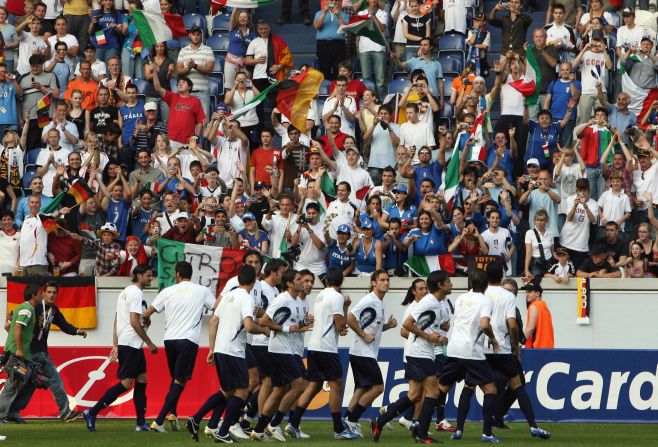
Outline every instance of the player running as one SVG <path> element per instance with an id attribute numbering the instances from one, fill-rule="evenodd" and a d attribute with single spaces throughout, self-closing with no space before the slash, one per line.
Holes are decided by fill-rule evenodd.
<path id="1" fill-rule="evenodd" d="M 187 381 L 191 379 L 199 345 L 202 318 L 204 311 L 212 309 L 215 303 L 215 296 L 208 288 L 190 281 L 193 271 L 192 265 L 186 261 L 180 261 L 175 264 L 175 284 L 161 291 L 143 315 L 145 324 L 150 324 L 150 317 L 155 313 L 165 312 L 166 326 L 164 337 L 164 343 L 170 375 L 172 380 L 163 405 L 157 417 L 150 426 L 151 429 L 160 432 L 166 432 L 163 423 L 168 414 L 172 431 L 179 431 L 176 407 Z"/>
<path id="2" fill-rule="evenodd" d="M 135 431 L 151 431 L 145 421 L 146 403 L 146 386 L 147 382 L 146 369 L 146 360 L 143 348 L 145 343 L 151 354 L 156 354 L 158 349 L 148 336 L 146 330 L 149 324 L 147 320 L 142 321 L 142 314 L 147 308 L 143 289 L 151 284 L 153 276 L 151 267 L 142 263 L 133 269 L 133 284 L 127 287 L 118 296 L 114 325 L 113 348 L 110 355 L 111 361 L 118 360 L 119 366 L 117 376 L 119 382 L 107 390 L 94 407 L 82 413 L 89 431 L 96 432 L 95 424 L 98 413 L 109 406 L 122 394 L 128 390 L 134 385 L 133 398 L 136 414 L 136 426 Z"/>

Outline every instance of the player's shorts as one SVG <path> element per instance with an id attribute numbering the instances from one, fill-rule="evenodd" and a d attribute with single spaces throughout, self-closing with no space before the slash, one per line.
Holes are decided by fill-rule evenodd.
<path id="1" fill-rule="evenodd" d="M 296 355 L 294 355 L 295 359 L 298 364 L 300 371 L 302 371 L 302 377 L 306 377 L 306 373 L 307 369 L 303 359 L 302 356 Z"/>
<path id="2" fill-rule="evenodd" d="M 438 382 L 442 385 L 450 386 L 463 379 L 467 385 L 483 385 L 489 383 L 493 383 L 495 379 L 495 375 L 487 360 L 471 360 L 448 357 L 441 376 Z"/>
<path id="3" fill-rule="evenodd" d="M 304 376 L 304 370 L 301 369 L 298 361 L 293 354 L 274 353 L 270 351 L 269 355 L 273 366 L 271 379 L 272 381 L 272 385 L 278 387 L 288 385 L 293 381 Z"/>
<path id="4" fill-rule="evenodd" d="M 266 377 L 271 377 L 272 373 L 272 365 L 269 354 L 267 346 L 253 345 L 251 347 L 251 351 L 256 360 L 257 366 L 258 366 L 261 378 Z"/>
<path id="5" fill-rule="evenodd" d="M 248 388 L 249 381 L 247 363 L 245 358 L 242 358 L 219 353 L 214 353 L 214 358 L 216 370 L 219 378 L 221 389 L 225 391 L 233 391 L 242 388 Z"/>
<path id="6" fill-rule="evenodd" d="M 140 375 L 146 373 L 146 360 L 144 350 L 128 346 L 120 345 L 118 347 L 118 358 L 119 366 L 117 374 L 117 378 L 121 380 L 122 379 L 130 378 L 132 379 L 136 378 Z"/>
<path id="7" fill-rule="evenodd" d="M 487 361 L 491 367 L 494 371 L 501 374 L 505 379 L 509 379 L 519 375 L 519 372 L 516 359 L 513 354 L 486 354 Z"/>
<path id="8" fill-rule="evenodd" d="M 438 378 L 442 375 L 447 361 L 447 357 L 444 355 L 438 355 L 438 353 L 435 357 L 434 364 L 434 368 L 435 374 Z"/>
<path id="9" fill-rule="evenodd" d="M 306 378 L 308 381 L 315 382 L 332 381 L 342 378 L 342 368 L 338 354 L 318 351 L 308 351 L 307 358 L 307 367 Z"/>
<path id="10" fill-rule="evenodd" d="M 383 377 L 379 366 L 376 360 L 372 358 L 360 356 L 350 355 L 349 359 L 352 370 L 354 380 L 355 388 L 368 388 L 377 385 L 383 384 Z"/>
<path id="11" fill-rule="evenodd" d="M 422 381 L 433 374 L 435 370 L 433 359 L 421 358 L 406 356 L 405 380 Z"/>
<path id="12" fill-rule="evenodd" d="M 198 350 L 198 345 L 187 339 L 179 339 L 177 340 L 165 340 L 164 343 L 170 375 L 172 378 L 181 381 L 186 381 L 191 379 Z"/>
<path id="13" fill-rule="evenodd" d="M 251 344 L 246 344 L 245 349 L 245 357 L 247 364 L 247 368 L 250 369 L 258 367 L 258 362 L 254 352 L 253 353 L 253 348 Z"/>

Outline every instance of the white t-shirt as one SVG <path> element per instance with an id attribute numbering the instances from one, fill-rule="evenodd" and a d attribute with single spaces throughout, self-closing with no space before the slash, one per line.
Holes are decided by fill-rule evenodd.
<path id="1" fill-rule="evenodd" d="M 415 146 L 417 150 L 412 160 L 412 164 L 419 164 L 418 153 L 422 146 L 427 146 L 431 148 L 436 146 L 432 128 L 427 124 L 422 122 L 414 123 L 407 121 L 400 126 L 399 140 L 400 139 L 399 145 L 407 147 Z"/>
<path id="2" fill-rule="evenodd" d="M 413 301 L 404 309 L 402 321 L 403 323 L 409 315 L 413 312 L 418 303 L 417 301 Z M 405 339 L 404 343 L 403 358 L 406 364 L 406 358 L 409 354 L 409 350 L 411 346 L 412 336 L 414 334 L 409 334 L 409 336 Z"/>
<path id="3" fill-rule="evenodd" d="M 63 38 L 59 38 L 55 35 L 53 35 L 48 38 L 48 42 L 51 48 L 51 58 L 49 62 L 50 64 L 54 60 L 55 50 L 55 46 L 58 42 L 62 42 L 66 43 L 67 47 L 67 56 L 65 56 L 65 63 L 70 67 L 72 67 L 74 61 L 75 60 L 68 55 L 72 47 L 78 47 L 79 45 L 78 39 L 72 34 L 66 34 Z"/>
<path id="4" fill-rule="evenodd" d="M 339 106 L 333 114 L 339 116 L 341 119 L 341 124 L 340 131 L 353 137 L 355 136 L 355 122 L 348 119 L 342 107 Z M 324 103 L 322 111 L 322 116 L 333 111 L 338 99 L 335 97 L 330 97 Z M 344 102 L 344 106 L 348 111 L 354 115 L 357 111 L 357 105 L 355 100 L 347 95 Z"/>
<path id="5" fill-rule="evenodd" d="M 465 34 L 467 27 L 466 18 L 467 14 L 466 3 L 464 0 L 445 0 L 443 4 L 445 25 L 445 31 L 456 31 Z"/>
<path id="6" fill-rule="evenodd" d="M 630 213 L 632 210 L 629 197 L 622 191 L 618 195 L 613 193 L 611 189 L 608 189 L 601 195 L 598 201 L 598 205 L 601 210 L 604 217 L 607 221 L 615 221 L 621 218 L 626 212 Z M 625 226 L 625 222 L 623 222 L 620 227 L 620 231 L 624 231 Z"/>
<path id="7" fill-rule="evenodd" d="M 233 290 L 222 298 L 214 313 L 220 319 L 215 341 L 214 352 L 241 358 L 245 358 L 245 351 L 247 339 L 244 322 L 246 318 L 254 319 L 252 297 L 246 289 L 238 288 Z"/>
<path id="8" fill-rule="evenodd" d="M 280 211 L 276 211 L 272 216 L 271 220 L 267 220 L 267 215 L 264 215 L 262 221 L 263 229 L 269 233 L 270 241 L 270 253 L 272 258 L 278 258 L 281 254 L 281 242 L 285 234 L 285 232 L 287 227 L 292 235 L 297 229 L 297 215 L 293 213 L 289 213 L 289 218 L 285 218 L 280 215 Z"/>
<path id="9" fill-rule="evenodd" d="M 567 207 L 567 198 L 572 195 L 576 194 L 576 181 L 580 178 L 584 178 L 587 171 L 581 171 L 579 163 L 574 163 L 570 166 L 563 165 L 560 172 L 560 175 L 555 175 L 555 168 L 554 171 L 553 177 L 562 200 L 558 206 L 558 214 L 566 214 L 569 210 Z"/>
<path id="10" fill-rule="evenodd" d="M 239 178 L 241 175 L 236 166 L 236 162 L 239 162 L 246 166 L 247 162 L 247 155 L 246 150 L 243 146 L 242 142 L 239 138 L 230 142 L 226 137 L 222 136 L 218 138 L 216 146 L 217 154 L 217 166 L 220 178 L 225 182 L 228 189 L 233 187 L 233 178 Z"/>
<path id="11" fill-rule="evenodd" d="M 232 110 L 238 110 L 254 98 L 254 93 L 252 89 L 247 89 L 243 95 L 240 91 L 236 89 L 229 106 Z M 237 118 L 237 120 L 240 124 L 241 127 L 249 126 L 253 126 L 259 123 L 259 120 L 256 112 L 256 108 L 254 108 Z"/>
<path id="12" fill-rule="evenodd" d="M 198 345 L 200 336 L 202 315 L 207 310 L 211 310 L 216 298 L 209 288 L 187 281 L 183 281 L 164 289 L 158 294 L 152 304 L 158 313 L 165 311 L 166 325 L 164 340 L 175 340 L 186 339 Z"/>
<path id="13" fill-rule="evenodd" d="M 61 126 L 58 125 L 56 128 L 60 134 L 60 138 L 59 143 L 62 148 L 70 152 L 74 151 L 74 144 L 70 143 L 67 138 L 63 130 L 61 130 Z M 69 121 L 66 121 L 65 126 L 65 130 L 75 136 L 75 137 L 79 137 L 79 133 L 76 125 Z M 42 138 L 44 138 L 51 129 L 56 125 L 52 121 L 42 129 Z"/>
<path id="14" fill-rule="evenodd" d="M 616 35 L 617 39 L 616 44 L 616 48 L 620 48 L 622 56 L 627 50 L 625 49 L 632 47 L 640 48 L 642 37 L 647 33 L 642 25 L 635 24 L 632 30 L 625 25 L 618 28 Z M 621 56 L 618 60 L 617 68 L 621 68 Z"/>
<path id="15" fill-rule="evenodd" d="M 298 260 L 295 264 L 295 269 L 298 270 L 308 269 L 317 276 L 326 272 L 327 268 L 325 260 L 326 248 L 318 249 L 313 242 L 309 233 L 306 229 L 302 228 L 299 239 L 299 242 L 301 246 L 301 252 Z M 309 224 L 309 228 L 320 240 L 324 242 L 323 233 L 324 224 L 321 222 L 315 225 Z"/>
<path id="16" fill-rule="evenodd" d="M 177 62 L 180 63 L 186 64 L 192 59 L 199 67 L 204 67 L 207 62 L 214 61 L 214 54 L 212 49 L 206 45 L 200 44 L 197 49 L 193 49 L 191 44 L 184 47 L 179 51 Z M 193 68 L 186 76 L 193 82 L 193 91 L 207 92 L 209 86 L 208 79 L 208 75 L 200 72 Z"/>
<path id="17" fill-rule="evenodd" d="M 281 332 L 271 331 L 268 351 L 274 353 L 294 355 L 297 341 L 297 333 L 284 332 L 294 325 L 299 325 L 299 316 L 297 303 L 297 299 L 293 297 L 286 291 L 278 295 L 269 306 L 266 313 L 274 322 L 282 326 L 284 330 Z"/>
<path id="18" fill-rule="evenodd" d="M 426 333 L 430 334 L 437 333 L 442 335 L 446 335 L 440 328 L 441 324 L 450 320 L 450 316 L 449 312 L 434 295 L 429 294 L 420 300 L 410 313 L 414 320 L 417 327 Z M 435 345 L 426 339 L 418 337 L 413 334 L 409 334 L 409 345 L 405 353 L 407 357 L 422 358 L 435 359 Z"/>
<path id="19" fill-rule="evenodd" d="M 380 346 L 381 337 L 385 320 L 385 314 L 383 300 L 377 297 L 375 293 L 371 292 L 366 295 L 349 311 L 356 319 L 361 329 L 367 334 L 374 335 L 375 339 L 371 343 L 367 343 L 360 337 L 355 335 L 349 351 L 349 355 L 377 359 Z"/>
<path id="20" fill-rule="evenodd" d="M 98 79 L 107 75 L 106 66 L 104 62 L 98 59 L 95 59 L 91 66 L 92 75 Z M 80 63 L 78 62 L 76 65 L 74 73 L 75 77 L 80 76 L 80 72 L 79 67 Z"/>
<path id="21" fill-rule="evenodd" d="M 332 220 L 329 229 L 329 234 L 333 239 L 337 239 L 337 235 L 336 231 L 338 227 L 343 224 L 349 225 L 352 229 L 355 210 L 355 206 L 350 203 L 352 202 L 342 202 L 339 200 L 333 200 L 327 208 L 326 215 L 328 219 L 331 215 Z"/>
<path id="22" fill-rule="evenodd" d="M 564 225 L 560 233 L 560 242 L 562 246 L 575 251 L 584 252 L 589 252 L 589 246 L 588 242 L 590 233 L 590 222 L 588 218 L 583 204 L 579 204 L 571 221 L 567 220 Z M 594 200 L 590 198 L 587 202 L 587 206 L 594 216 L 598 216 L 598 203 Z M 567 198 L 568 210 L 572 209 L 575 202 L 576 194 Z"/>
<path id="23" fill-rule="evenodd" d="M 597 95 L 597 90 L 596 86 L 597 82 L 601 82 L 603 90 L 603 92 L 607 92 L 607 69 L 605 65 L 605 52 L 596 53 L 592 51 L 588 50 L 583 55 L 580 66 L 581 76 L 582 94 Z M 596 65 L 600 66 L 601 74 L 599 78 L 595 77 L 592 72 L 596 72 Z"/>
<path id="24" fill-rule="evenodd" d="M 612 25 L 616 27 L 618 25 L 618 21 L 612 14 L 608 12 L 604 12 L 603 14 L 603 18 L 608 22 L 608 24 Z M 580 25 L 586 25 L 589 23 L 590 19 L 590 14 L 591 13 L 587 12 L 581 16 Z M 606 29 L 602 29 L 604 33 L 604 35 L 607 39 L 608 33 L 604 30 Z"/>
<path id="25" fill-rule="evenodd" d="M 363 188 L 368 187 L 368 191 L 373 186 L 372 179 L 368 171 L 362 168 L 357 164 L 356 168 L 350 167 L 343 152 L 338 152 L 335 158 L 337 166 L 336 167 L 336 184 L 344 181 L 350 184 L 351 190 L 349 198 L 351 202 L 357 206 L 362 210 L 365 210 L 365 199 L 358 199 L 356 193 Z"/>
<path id="26" fill-rule="evenodd" d="M 507 321 L 510 318 L 516 319 L 515 296 L 510 292 L 502 287 L 498 286 L 489 286 L 485 292 L 485 296 L 492 300 L 493 304 L 493 311 L 490 322 L 494 335 L 499 344 L 500 348 L 499 354 L 511 354 L 511 346 Z M 487 341 L 485 348 L 485 353 L 490 354 L 494 353 L 493 349 L 489 346 Z"/>
<path id="27" fill-rule="evenodd" d="M 493 304 L 492 300 L 481 293 L 477 293 L 470 291 L 459 296 L 455 303 L 455 309 L 452 321 L 452 330 L 451 337 L 448 343 L 447 352 L 448 356 L 462 359 L 475 360 L 485 360 L 483 341 L 484 341 L 484 335 L 481 330 L 480 321 L 483 317 L 491 318 L 493 310 Z"/>
<path id="28" fill-rule="evenodd" d="M 658 201 L 658 162 L 653 161 L 651 167 L 644 172 L 640 169 L 633 170 L 633 190 L 636 194 L 636 197 L 643 202 L 637 209 L 642 210 L 646 210 L 649 204 L 648 204 L 644 195 L 645 192 L 650 192 L 653 194 L 654 202 Z"/>
<path id="29" fill-rule="evenodd" d="M 260 37 L 257 37 L 250 42 L 246 52 L 246 56 L 252 56 L 257 59 L 261 56 L 265 56 L 265 62 L 254 65 L 253 79 L 267 79 L 269 75 L 266 70 L 268 65 L 268 39 L 264 39 Z"/>
<path id="30" fill-rule="evenodd" d="M 501 115 L 523 116 L 524 114 L 525 96 L 509 84 L 513 81 L 512 75 L 508 75 L 506 82 L 501 87 Z"/>
<path id="31" fill-rule="evenodd" d="M 133 284 L 127 287 L 120 293 L 117 301 L 116 314 L 116 319 L 118 342 L 119 345 L 140 349 L 144 346 L 143 341 L 135 331 L 130 322 L 131 317 L 131 313 L 137 313 L 140 317 L 147 307 L 143 292 L 139 287 Z"/>
<path id="32" fill-rule="evenodd" d="M 287 128 L 281 124 L 278 125 L 273 128 L 281 138 L 281 147 L 283 147 L 289 143 L 290 139 L 287 132 Z M 311 137 L 308 135 L 303 133 L 300 135 L 299 142 L 300 144 L 305 146 L 310 147 L 311 141 Z"/>
<path id="33" fill-rule="evenodd" d="M 52 192 L 53 181 L 56 174 L 56 166 L 60 164 L 68 165 L 68 156 L 71 151 L 62 147 L 61 146 L 58 150 L 54 151 L 54 157 L 53 162 L 49 165 L 46 173 L 42 176 L 43 186 L 43 195 L 49 197 L 53 197 L 53 190 Z M 44 166 L 47 164 L 51 151 L 49 148 L 42 148 L 39 153 L 36 160 L 36 166 Z"/>
<path id="34" fill-rule="evenodd" d="M 171 228 L 175 226 L 179 210 L 175 210 L 172 214 L 169 214 L 164 208 L 162 214 L 155 220 L 159 222 L 161 230 L 160 229 L 160 234 L 164 234 Z"/>
<path id="35" fill-rule="evenodd" d="M 39 216 L 33 217 L 28 216 L 24 220 L 21 229 L 19 240 L 19 265 L 22 267 L 37 265 L 48 266 L 47 251 L 47 234 L 43 226 Z"/>
<path id="36" fill-rule="evenodd" d="M 17 263 L 19 255 L 19 246 L 20 232 L 15 232 L 12 236 L 7 235 L 4 231 L 0 230 L 0 275 L 7 273 L 12 273 Z"/>
<path id="37" fill-rule="evenodd" d="M 489 228 L 481 234 L 488 247 L 488 255 L 496 256 L 500 255 L 505 256 L 509 253 L 509 250 L 513 243 L 510 231 L 505 228 L 499 227 L 497 232 L 493 232 Z M 511 260 L 506 262 L 506 269 L 507 276 L 510 276 L 512 272 L 511 267 Z"/>
<path id="38" fill-rule="evenodd" d="M 309 340 L 308 349 L 311 351 L 316 351 L 334 353 L 338 353 L 338 330 L 335 325 L 334 316 L 339 315 L 344 316 L 343 310 L 344 300 L 343 295 L 338 292 L 333 288 L 329 287 L 322 290 L 316 297 L 314 307 L 314 326 Z"/>
<path id="39" fill-rule="evenodd" d="M 366 37 L 361 36 L 359 39 L 358 50 L 359 53 L 370 52 L 382 52 L 386 51 L 386 47 L 381 45 L 374 42 L 370 39 Z M 385 30 L 388 25 L 388 18 L 389 16 L 387 12 L 381 9 L 378 9 L 375 14 L 377 19 L 384 27 Z M 368 9 L 358 12 L 357 16 L 362 16 L 369 17 L 370 15 Z"/>
<path id="40" fill-rule="evenodd" d="M 262 293 L 262 282 L 257 279 L 250 293 L 252 297 L 252 308 L 263 308 Z M 239 284 L 238 277 L 234 276 L 228 280 L 220 294 L 222 297 L 226 296 L 233 290 L 239 288 Z M 253 338 L 253 334 L 247 334 L 247 343 L 252 344 Z"/>
<path id="41" fill-rule="evenodd" d="M 261 289 L 261 307 L 266 310 L 269 306 L 269 305 L 275 298 L 279 294 L 279 290 L 275 287 L 270 286 L 265 280 L 259 281 Z M 267 347 L 269 343 L 269 336 L 262 334 L 252 334 L 252 338 L 251 342 L 252 346 L 263 346 Z"/>
<path id="42" fill-rule="evenodd" d="M 16 66 L 16 70 L 19 74 L 23 75 L 30 72 L 29 58 L 32 56 L 35 51 L 39 51 L 43 55 L 47 46 L 47 44 L 43 36 L 33 36 L 25 29 L 19 38 L 18 58 Z"/>
<path id="43" fill-rule="evenodd" d="M 543 235 L 537 229 L 541 241 L 544 252 L 544 256 L 546 260 L 550 259 L 552 256 L 552 248 L 554 241 L 555 236 L 550 230 L 546 229 Z M 532 253 L 531 257 L 536 258 L 541 258 L 541 254 L 539 248 L 539 242 L 535 234 L 535 230 L 527 230 L 525 235 L 524 244 L 531 244 L 532 249 Z"/>
<path id="44" fill-rule="evenodd" d="M 549 26 L 545 27 L 547 35 L 546 42 L 554 42 L 558 41 L 558 40 L 562 42 L 562 49 L 566 49 L 573 45 L 571 42 L 571 38 L 573 30 L 566 24 L 558 25 L 553 22 Z"/>
<path id="45" fill-rule="evenodd" d="M 308 300 L 304 298 L 299 297 L 296 299 L 298 318 L 298 322 L 305 322 L 308 314 L 309 308 L 309 304 Z M 306 333 L 302 332 L 296 333 L 295 344 L 295 350 L 294 354 L 300 357 L 303 357 L 304 353 L 305 337 Z"/>

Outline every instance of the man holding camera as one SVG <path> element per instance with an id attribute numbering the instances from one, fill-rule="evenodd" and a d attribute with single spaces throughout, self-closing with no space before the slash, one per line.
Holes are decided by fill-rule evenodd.
<path id="1" fill-rule="evenodd" d="M 567 249 L 574 266 L 579 269 L 582 263 L 588 258 L 589 246 L 590 227 L 597 222 L 598 211 L 599 207 L 597 202 L 590 197 L 590 184 L 588 179 L 581 178 L 576 181 L 576 194 L 567 198 L 567 205 L 568 211 L 565 223 L 560 234 L 560 244 Z"/>
<path id="2" fill-rule="evenodd" d="M 529 204 L 528 221 L 532 230 L 534 227 L 534 217 L 537 211 L 541 209 L 545 209 L 549 216 L 549 229 L 554 234 L 559 234 L 558 227 L 558 204 L 561 202 L 560 191 L 552 187 L 552 176 L 548 169 L 541 169 L 535 180 L 530 176 L 523 176 L 524 183 L 527 183 L 527 190 L 520 195 L 519 202 L 522 205 Z M 527 161 L 527 167 L 540 165 L 538 160 L 534 158 Z"/>
<path id="3" fill-rule="evenodd" d="M 299 271 L 307 269 L 317 276 L 325 274 L 327 267 L 325 260 L 325 244 L 323 240 L 323 223 L 319 222 L 320 210 L 318 203 L 314 202 L 309 202 L 305 208 L 307 214 L 299 216 L 297 230 L 292 237 L 292 245 L 301 244 L 301 252 L 298 260 L 295 264 L 295 269 Z"/>
<path id="4" fill-rule="evenodd" d="M 608 71 L 613 68 L 611 59 L 608 54 L 603 31 L 596 29 L 592 31 L 590 42 L 586 44 L 574 60 L 572 65 L 575 68 L 580 66 L 581 75 L 582 91 L 577 112 L 577 124 L 582 124 L 588 120 L 592 115 L 592 111 L 598 96 L 597 83 L 601 83 L 603 92 L 607 92 L 607 87 Z"/>

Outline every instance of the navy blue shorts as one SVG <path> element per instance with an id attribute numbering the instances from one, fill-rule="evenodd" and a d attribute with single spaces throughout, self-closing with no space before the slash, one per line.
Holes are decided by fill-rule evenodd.
<path id="1" fill-rule="evenodd" d="M 373 358 L 351 355 L 350 354 L 349 359 L 352 370 L 354 380 L 355 388 L 369 388 L 373 386 L 383 384 L 383 378 L 377 361 Z"/>
<path id="2" fill-rule="evenodd" d="M 469 385 L 482 385 L 495 382 L 495 375 L 487 360 L 470 360 L 448 357 L 442 374 L 439 381 L 441 385 L 450 386 L 461 380 L 465 380 L 465 383 Z"/>
<path id="3" fill-rule="evenodd" d="M 491 367 L 494 371 L 501 374 L 505 379 L 509 379 L 519 375 L 519 372 L 516 359 L 513 354 L 486 354 L 487 361 Z"/>
<path id="4" fill-rule="evenodd" d="M 221 389 L 225 391 L 232 391 L 243 388 L 248 388 L 249 380 L 246 359 L 219 353 L 214 353 L 214 358 L 216 370 L 219 378 Z"/>
<path id="5" fill-rule="evenodd" d="M 305 377 L 307 369 L 303 359 L 301 356 L 297 355 L 294 356 L 299 368 L 302 373 L 302 377 Z"/>
<path id="6" fill-rule="evenodd" d="M 438 378 L 442 375 L 447 361 L 447 357 L 444 355 L 438 355 L 438 354 L 435 356 L 434 365 L 435 374 Z"/>
<path id="7" fill-rule="evenodd" d="M 136 378 L 142 374 L 146 373 L 146 360 L 144 350 L 128 346 L 118 345 L 118 358 L 119 366 L 117 374 L 117 379 Z"/>
<path id="8" fill-rule="evenodd" d="M 306 380 L 313 382 L 334 381 L 342 378 L 342 368 L 338 354 L 318 351 L 308 351 L 307 358 L 307 365 Z"/>
<path id="9" fill-rule="evenodd" d="M 271 361 L 274 366 L 271 378 L 273 387 L 281 387 L 289 384 L 295 380 L 304 376 L 304 370 L 301 369 L 298 361 L 293 354 L 286 354 L 269 352 L 269 354 Z"/>
<path id="10" fill-rule="evenodd" d="M 250 344 L 246 344 L 245 349 L 245 356 L 247 364 L 247 368 L 250 369 L 259 367 L 258 366 L 258 362 L 254 352 L 253 353 L 253 348 Z"/>
<path id="11" fill-rule="evenodd" d="M 170 376 L 174 379 L 181 381 L 186 381 L 191 379 L 198 350 L 198 345 L 187 339 L 180 339 L 178 340 L 165 340 L 164 342 Z"/>
<path id="12" fill-rule="evenodd" d="M 419 382 L 434 374 L 435 369 L 433 360 L 425 358 L 419 358 L 406 356 L 405 379 Z"/>
<path id="13" fill-rule="evenodd" d="M 272 365 L 269 354 L 267 346 L 253 345 L 251 347 L 251 352 L 255 359 L 260 373 L 261 378 L 266 377 L 272 377 Z"/>

